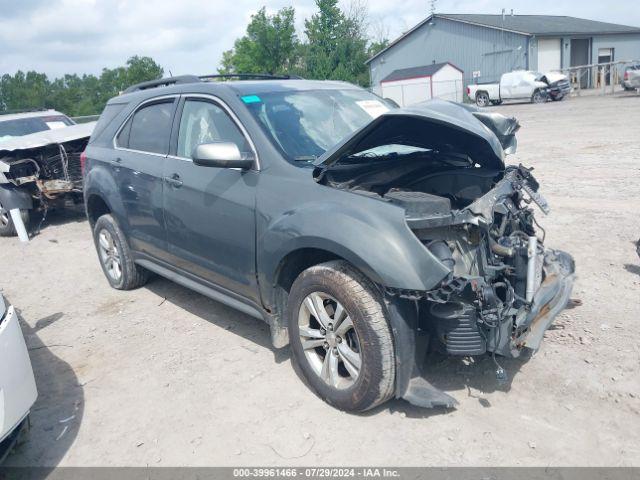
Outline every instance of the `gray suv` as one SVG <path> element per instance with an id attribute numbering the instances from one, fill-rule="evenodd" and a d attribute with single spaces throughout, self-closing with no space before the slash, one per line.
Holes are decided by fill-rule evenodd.
<path id="1" fill-rule="evenodd" d="M 574 279 L 574 262 L 568 254 L 543 247 L 544 231 L 536 226 L 533 205 L 549 210 L 529 169 L 504 164 L 505 152 L 514 151 L 517 120 L 452 103 L 436 101 L 407 109 L 395 109 L 370 92 L 346 83 L 280 79 L 222 81 L 209 77 L 183 76 L 135 85 L 107 103 L 86 150 L 84 196 L 100 262 L 111 287 L 127 290 L 145 285 L 151 271 L 269 323 L 274 347 L 289 346 L 309 385 L 325 400 L 340 409 L 362 412 L 396 396 L 421 407 L 454 406 L 457 400 L 430 384 L 422 372 L 428 350 L 463 356 L 488 354 L 515 357 L 526 349 L 537 350 L 546 329 L 567 304 Z"/>

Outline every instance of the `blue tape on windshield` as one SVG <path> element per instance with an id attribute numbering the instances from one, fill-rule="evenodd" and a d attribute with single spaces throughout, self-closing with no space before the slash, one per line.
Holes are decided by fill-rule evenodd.
<path id="1" fill-rule="evenodd" d="M 248 95 L 246 96 L 242 96 L 241 98 L 244 103 L 248 104 L 255 103 L 259 103 L 261 102 L 261 98 L 259 96 L 255 95 Z"/>

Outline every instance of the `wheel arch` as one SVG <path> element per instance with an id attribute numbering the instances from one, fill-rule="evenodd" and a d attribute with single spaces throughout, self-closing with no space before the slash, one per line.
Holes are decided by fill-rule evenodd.
<path id="1" fill-rule="evenodd" d="M 112 210 L 107 201 L 103 197 L 102 195 L 96 193 L 92 193 L 87 196 L 86 201 L 86 211 L 87 217 L 92 228 L 94 227 L 98 219 L 103 215 L 112 213 Z"/>

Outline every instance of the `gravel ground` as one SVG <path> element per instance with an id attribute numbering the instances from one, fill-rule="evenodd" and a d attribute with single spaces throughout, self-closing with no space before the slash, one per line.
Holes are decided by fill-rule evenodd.
<path id="1" fill-rule="evenodd" d="M 529 360 L 503 360 L 510 381 L 504 386 L 497 385 L 491 360 L 430 359 L 431 380 L 461 401 L 457 410 L 422 410 L 395 400 L 364 415 L 343 414 L 322 402 L 304 385 L 292 367 L 288 350 L 272 350 L 266 325 L 159 277 L 138 291 L 121 292 L 110 289 L 100 270 L 87 223 L 81 214 L 70 212 L 55 214 L 28 246 L 0 237 L 1 289 L 20 311 L 39 390 L 28 441 L 6 460 L 8 465 L 114 466 L 297 465 L 529 465 L 640 466 L 640 262 L 632 242 L 640 237 L 638 210 L 640 203 L 640 96 L 610 97 L 589 97 L 542 105 L 523 104 L 495 107 L 498 112 L 516 115 L 522 123 L 519 152 L 510 161 L 534 166 L 553 213 L 542 220 L 550 245 L 574 254 L 579 277 L 573 294 L 583 304 L 561 314 L 538 354 Z"/>

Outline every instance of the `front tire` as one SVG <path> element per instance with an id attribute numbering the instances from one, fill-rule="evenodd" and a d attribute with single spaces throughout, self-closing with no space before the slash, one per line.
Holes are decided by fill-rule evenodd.
<path id="1" fill-rule="evenodd" d="M 290 291 L 286 314 L 293 357 L 313 390 L 328 403 L 342 410 L 351 411 L 365 411 L 385 402 L 393 395 L 395 379 L 395 359 L 392 335 L 380 296 L 375 287 L 367 278 L 344 261 L 333 261 L 308 268 L 296 279 Z"/>
<path id="2" fill-rule="evenodd" d="M 538 90 L 533 93 L 531 100 L 532 103 L 537 104 L 546 103 L 547 101 L 547 96 L 542 92 Z"/>
<path id="3" fill-rule="evenodd" d="M 102 269 L 107 279 L 112 287 L 119 290 L 130 290 L 141 287 L 148 281 L 149 275 L 147 271 L 134 263 L 132 254 L 123 232 L 115 220 L 111 215 L 107 214 L 100 217 L 96 222 L 94 229 L 94 241 Z"/>
<path id="4" fill-rule="evenodd" d="M 9 211 L 4 208 L 0 202 L 0 237 L 12 237 L 17 235 L 14 223 Z M 29 226 L 30 216 L 29 210 L 20 209 L 20 214 L 26 229 L 29 230 Z"/>

